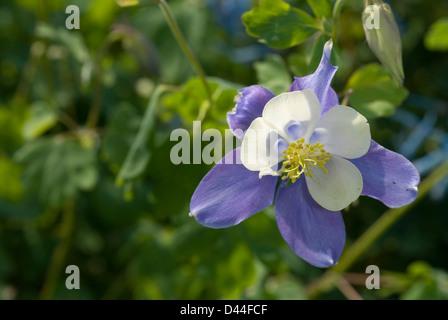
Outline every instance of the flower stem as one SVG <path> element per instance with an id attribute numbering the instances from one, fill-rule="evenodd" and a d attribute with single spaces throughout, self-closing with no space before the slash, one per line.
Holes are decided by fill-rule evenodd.
<path id="1" fill-rule="evenodd" d="M 168 4 L 165 0 L 159 0 L 159 6 L 164 14 L 176 40 L 190 62 L 193 68 L 199 77 L 202 82 L 208 98 L 210 104 L 212 104 L 212 96 L 210 88 L 207 82 L 205 74 L 202 68 L 186 41 L 180 29 L 170 8 Z"/>
<path id="2" fill-rule="evenodd" d="M 70 246 L 71 238 L 74 229 L 75 213 L 74 201 L 68 203 L 64 206 L 63 219 L 60 228 L 60 240 L 53 253 L 51 260 L 42 289 L 40 293 L 39 299 L 44 300 L 48 300 L 52 298 L 62 272 L 67 254 Z"/>
<path id="3" fill-rule="evenodd" d="M 446 161 L 431 173 L 419 186 L 419 194 L 414 202 L 406 206 L 388 210 L 355 241 L 352 246 L 348 248 L 339 261 L 337 265 L 330 269 L 314 282 L 310 283 L 307 288 L 308 297 L 312 299 L 317 297 L 321 294 L 330 290 L 339 280 L 343 273 L 347 271 L 372 244 L 419 202 L 422 200 L 431 189 L 448 175 L 448 161 Z"/>

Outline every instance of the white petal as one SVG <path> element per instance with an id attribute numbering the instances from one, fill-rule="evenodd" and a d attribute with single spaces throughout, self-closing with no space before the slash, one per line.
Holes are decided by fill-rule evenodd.
<path id="1" fill-rule="evenodd" d="M 262 173 L 260 177 L 268 174 L 272 175 L 276 174 L 276 166 L 283 158 L 282 151 L 286 149 L 289 144 L 278 134 L 278 130 L 273 128 L 261 117 L 255 119 L 245 133 L 241 148 L 241 162 L 248 170 L 255 171 L 259 171 Z"/>
<path id="2" fill-rule="evenodd" d="M 323 143 L 326 151 L 333 155 L 338 155 L 348 159 L 353 159 L 358 158 L 366 154 L 370 147 L 371 141 L 370 127 L 365 117 L 352 108 L 340 105 L 334 107 L 326 113 L 318 123 L 310 140 L 312 143 L 316 142 Z"/>
<path id="3" fill-rule="evenodd" d="M 265 106 L 262 115 L 263 119 L 267 122 L 274 128 L 278 129 L 280 134 L 290 143 L 298 139 L 303 138 L 308 139 L 313 131 L 315 126 L 319 120 L 321 115 L 321 107 L 318 98 L 311 89 L 305 89 L 307 90 L 283 93 L 271 99 Z"/>
<path id="4" fill-rule="evenodd" d="M 348 161 L 336 155 L 325 164 L 325 168 L 329 171 L 326 175 L 321 169 L 313 169 L 314 178 L 306 177 L 307 185 L 311 195 L 316 202 L 324 208 L 331 211 L 339 211 L 346 207 L 360 196 L 363 186 L 362 175 L 355 165 Z"/>

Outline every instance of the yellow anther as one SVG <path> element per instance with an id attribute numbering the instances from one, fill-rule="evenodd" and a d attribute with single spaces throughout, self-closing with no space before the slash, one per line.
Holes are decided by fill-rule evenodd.
<path id="1" fill-rule="evenodd" d="M 281 178 L 284 180 L 288 179 L 293 183 L 303 174 L 314 179 L 313 169 L 321 169 L 326 175 L 329 171 L 324 167 L 325 163 L 331 159 L 332 155 L 327 152 L 323 149 L 324 145 L 317 142 L 312 145 L 309 142 L 304 145 L 305 139 L 303 138 L 290 144 L 287 149 L 283 151 L 284 155 L 283 167 L 282 171 L 285 175 Z"/>

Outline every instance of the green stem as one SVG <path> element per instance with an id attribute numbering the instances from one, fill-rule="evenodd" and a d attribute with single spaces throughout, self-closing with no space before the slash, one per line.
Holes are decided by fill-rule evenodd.
<path id="1" fill-rule="evenodd" d="M 186 41 L 179 27 L 171 10 L 169 6 L 165 0 L 159 0 L 159 6 L 164 14 L 176 40 L 190 62 L 192 66 L 202 82 L 208 98 L 210 104 L 212 104 L 212 96 L 210 88 L 207 82 L 205 74 L 202 68 Z"/>
<path id="2" fill-rule="evenodd" d="M 63 111 L 59 111 L 58 114 L 58 120 L 67 127 L 70 131 L 75 132 L 79 129 L 78 126 L 77 122 L 67 114 L 64 112 Z"/>
<path id="3" fill-rule="evenodd" d="M 102 58 L 100 58 L 97 65 L 94 70 L 95 83 L 94 86 L 94 95 L 92 105 L 89 112 L 86 123 L 86 127 L 90 129 L 95 128 L 99 120 L 100 115 L 101 111 L 102 99 L 103 90 L 102 79 L 102 75 L 101 64 Z"/>
<path id="4" fill-rule="evenodd" d="M 349 247 L 336 265 L 325 273 L 316 281 L 310 284 L 307 289 L 308 297 L 314 299 L 322 293 L 330 290 L 339 280 L 343 273 L 347 271 L 372 244 L 391 227 L 407 213 L 412 208 L 423 199 L 432 188 L 448 175 L 448 161 L 446 161 L 431 173 L 419 186 L 419 194 L 414 202 L 406 206 L 388 210 L 372 225 L 362 234 L 360 238 L 355 241 L 351 247 Z"/>
<path id="5" fill-rule="evenodd" d="M 201 104 L 198 115 L 196 119 L 196 121 L 203 121 L 205 118 L 209 109 L 212 105 L 211 105 L 209 100 L 206 100 Z M 222 89 L 221 88 L 217 88 L 219 89 L 216 89 L 212 96 L 212 101 L 216 101 L 218 98 L 222 93 Z"/>
<path id="6" fill-rule="evenodd" d="M 63 269 L 65 260 L 70 246 L 71 238 L 74 229 L 75 213 L 75 209 L 74 202 L 69 202 L 64 206 L 63 219 L 61 223 L 60 240 L 53 253 L 51 260 L 42 289 L 40 293 L 39 299 L 44 300 L 50 300 L 53 296 L 59 280 Z"/>

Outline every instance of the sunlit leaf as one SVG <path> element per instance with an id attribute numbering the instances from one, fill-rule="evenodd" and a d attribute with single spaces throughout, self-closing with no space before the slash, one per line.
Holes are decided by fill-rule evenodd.
<path id="1" fill-rule="evenodd" d="M 121 7 L 128 7 L 138 5 L 140 1 L 138 0 L 115 0 L 117 4 Z"/>
<path id="2" fill-rule="evenodd" d="M 434 24 L 432 24 L 429 30 L 426 34 L 424 40 L 425 45 L 427 49 L 435 51 L 448 51 L 448 17 L 437 20 Z"/>
<path id="3" fill-rule="evenodd" d="M 116 4 L 113 0 L 94 0 L 89 2 L 89 9 L 85 11 L 85 13 L 82 18 L 83 19 L 81 23 L 84 22 L 89 28 L 92 24 L 99 27 L 109 28 L 114 22 L 115 17 L 116 13 L 120 11 Z"/>
<path id="4" fill-rule="evenodd" d="M 283 49 L 291 47 L 301 43 L 310 37 L 321 28 L 314 19 L 304 11 L 292 7 L 287 3 L 280 0 L 261 0 L 259 6 L 244 14 L 242 19 L 247 31 L 250 35 L 259 39 L 259 41 L 277 49 Z"/>
<path id="5" fill-rule="evenodd" d="M 49 106 L 43 102 L 35 102 L 30 108 L 30 114 L 28 118 L 24 124 L 22 129 L 22 133 L 25 140 L 30 140 L 35 138 L 41 135 L 54 126 L 57 122 L 57 115 L 54 109 Z"/>
<path id="6" fill-rule="evenodd" d="M 208 107 L 209 101 L 204 86 L 199 78 L 191 78 L 182 86 L 181 90 L 169 94 L 164 97 L 163 101 L 166 111 L 161 117 L 166 121 L 176 116 L 180 116 L 185 127 L 192 128 L 192 122 L 196 120 L 201 112 L 201 108 L 208 108 L 207 112 L 203 125 L 204 128 L 210 127 L 222 130 L 228 128 L 226 120 L 226 113 L 232 110 L 235 104 L 233 100 L 241 86 L 236 84 L 215 78 L 208 78 L 208 84 L 210 88 L 213 101 L 213 105 Z"/>
<path id="7" fill-rule="evenodd" d="M 308 3 L 311 7 L 317 18 L 321 19 L 322 17 L 329 18 L 331 15 L 332 8 L 329 0 L 307 0 Z"/>
<path id="8" fill-rule="evenodd" d="M 359 69 L 351 76 L 346 86 L 346 92 L 350 89 L 354 91 L 349 97 L 349 105 L 356 109 L 366 117 L 371 119 L 379 117 L 384 117 L 392 115 L 395 111 L 396 107 L 400 106 L 408 94 L 406 89 L 397 85 L 391 78 L 387 70 L 383 67 L 377 64 L 370 64 Z"/>

